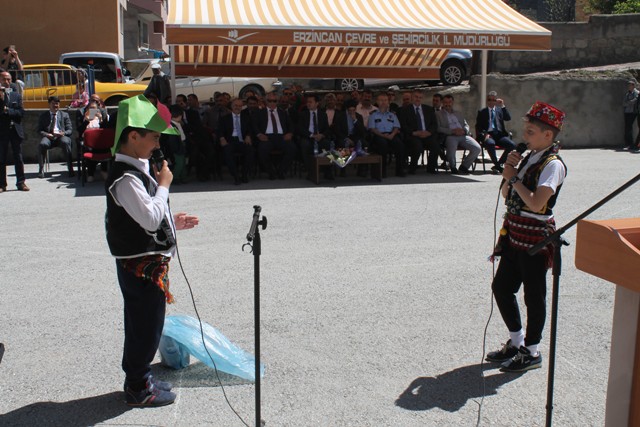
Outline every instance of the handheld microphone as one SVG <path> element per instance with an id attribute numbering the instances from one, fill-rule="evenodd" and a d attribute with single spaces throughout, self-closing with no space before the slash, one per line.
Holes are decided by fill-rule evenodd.
<path id="1" fill-rule="evenodd" d="M 527 149 L 527 144 L 522 142 L 516 145 L 515 151 L 522 155 Z M 504 178 L 503 178 L 500 185 L 500 188 L 502 188 L 506 181 Z"/>
<path id="2" fill-rule="evenodd" d="M 151 160 L 155 166 L 157 171 L 159 171 L 162 169 L 163 163 L 165 159 L 164 155 L 161 149 L 157 149 L 152 152 Z"/>

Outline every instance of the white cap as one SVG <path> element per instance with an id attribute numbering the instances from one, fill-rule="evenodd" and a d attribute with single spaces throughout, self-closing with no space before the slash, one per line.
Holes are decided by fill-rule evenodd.
<path id="1" fill-rule="evenodd" d="M 161 65 L 158 63 L 153 63 L 155 64 L 151 65 L 151 68 L 154 69 L 161 69 Z"/>
<path id="2" fill-rule="evenodd" d="M 388 90 L 399 91 L 400 89 L 398 85 L 391 85 L 393 86 L 389 86 Z"/>

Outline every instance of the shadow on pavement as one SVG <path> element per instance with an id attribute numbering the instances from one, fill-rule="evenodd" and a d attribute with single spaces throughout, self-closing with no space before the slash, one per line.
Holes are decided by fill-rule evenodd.
<path id="1" fill-rule="evenodd" d="M 124 392 L 113 392 L 107 394 L 63 402 L 36 402 L 7 413 L 0 416 L 0 425 L 7 426 L 28 426 L 41 425 L 67 427 L 75 427 L 95 425 L 116 417 L 131 409 L 124 404 Z"/>
<path id="2" fill-rule="evenodd" d="M 476 364 L 458 368 L 435 377 L 417 377 L 396 400 L 395 405 L 405 409 L 417 411 L 429 410 L 437 407 L 449 412 L 456 412 L 465 405 L 469 399 L 483 397 L 483 387 L 480 364 Z M 522 374 L 504 373 L 498 372 L 492 375 L 487 375 L 487 370 L 498 367 L 494 364 L 486 363 L 485 368 L 485 387 L 484 396 L 496 395 L 499 387 L 518 378 Z"/>

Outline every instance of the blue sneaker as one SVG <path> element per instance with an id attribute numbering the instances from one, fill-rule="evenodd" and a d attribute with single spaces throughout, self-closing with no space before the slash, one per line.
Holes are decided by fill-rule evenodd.
<path id="1" fill-rule="evenodd" d="M 172 383 L 163 381 L 157 379 L 151 375 L 150 375 L 148 379 L 149 382 L 157 387 L 158 389 L 166 391 L 171 391 L 173 387 Z M 128 387 L 128 383 L 125 379 L 124 386 L 125 393 Z"/>
<path id="2" fill-rule="evenodd" d="M 539 351 L 537 356 L 532 355 L 530 351 L 525 347 L 521 346 L 517 354 L 512 358 L 502 364 L 500 370 L 503 372 L 523 372 L 534 369 L 540 368 L 542 363 L 542 357 Z"/>
<path id="3" fill-rule="evenodd" d="M 162 390 L 160 389 L 150 382 L 147 382 L 147 387 L 140 391 L 135 391 L 128 387 L 125 390 L 127 406 L 138 407 L 158 407 L 172 404 L 176 398 L 176 394 L 170 391 Z"/>

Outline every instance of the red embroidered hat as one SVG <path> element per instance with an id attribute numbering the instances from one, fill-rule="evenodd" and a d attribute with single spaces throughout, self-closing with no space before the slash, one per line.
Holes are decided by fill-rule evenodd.
<path id="1" fill-rule="evenodd" d="M 565 118 L 565 113 L 553 106 L 549 104 L 540 101 L 536 101 L 532 106 L 525 116 L 531 117 L 539 120 L 559 130 L 563 129 L 562 128 L 563 122 Z"/>

